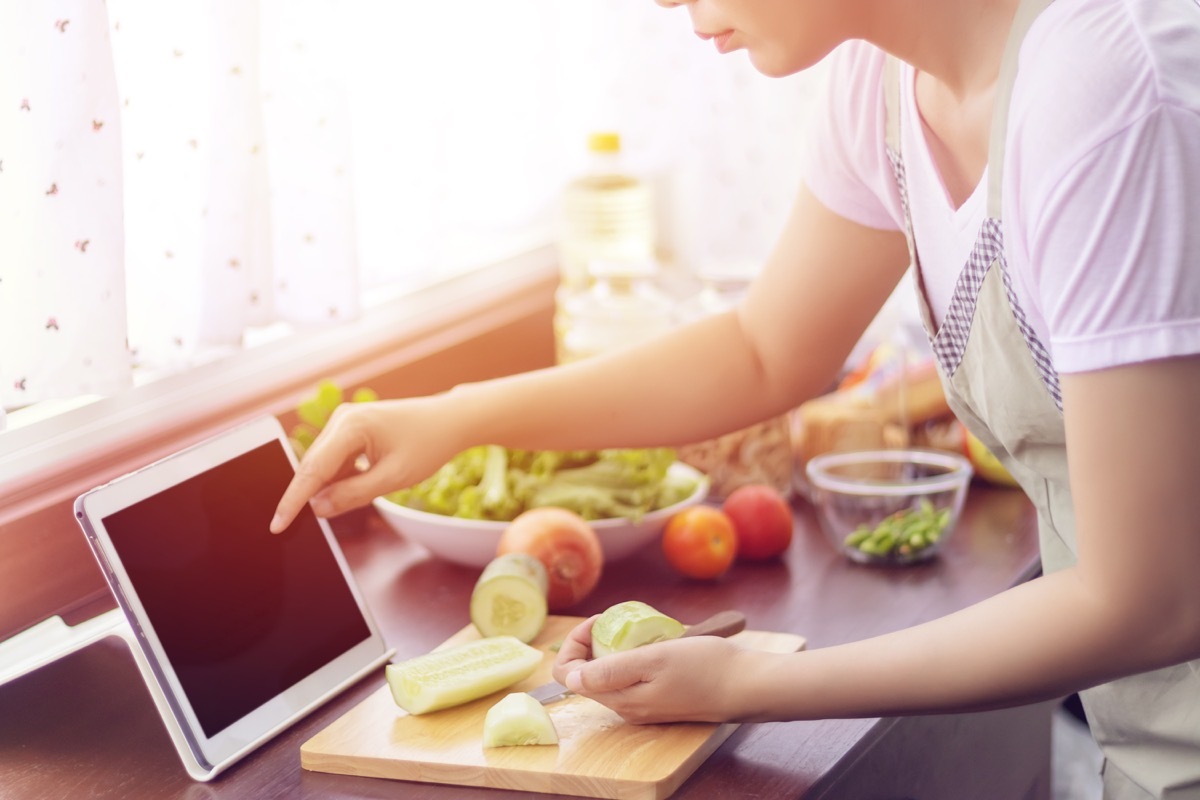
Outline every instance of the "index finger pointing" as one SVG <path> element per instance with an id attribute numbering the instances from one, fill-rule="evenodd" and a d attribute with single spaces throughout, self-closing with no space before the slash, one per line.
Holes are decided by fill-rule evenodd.
<path id="1" fill-rule="evenodd" d="M 269 527 L 271 533 L 280 533 L 288 527 L 311 497 L 324 486 L 324 482 L 314 474 L 299 470 L 293 477 L 281 498 Z"/>
<path id="2" fill-rule="evenodd" d="M 336 478 L 341 465 L 352 455 L 352 447 L 345 437 L 331 437 L 326 435 L 323 440 L 320 436 L 306 453 L 280 500 L 269 528 L 272 533 L 280 533 L 288 527 L 306 503 Z"/>

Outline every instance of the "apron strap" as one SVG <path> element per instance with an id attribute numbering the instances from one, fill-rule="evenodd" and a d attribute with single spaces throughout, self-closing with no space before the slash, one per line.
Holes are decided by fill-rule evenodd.
<path id="1" fill-rule="evenodd" d="M 901 152 L 900 141 L 900 61 L 895 57 L 887 53 L 885 60 L 883 81 L 884 85 L 885 113 L 885 142 L 890 151 L 899 156 Z"/>
<path id="2" fill-rule="evenodd" d="M 987 213 L 990 218 L 1001 219 L 1001 204 L 1002 180 L 1006 141 L 1007 119 L 1018 66 L 1020 47 L 1033 22 L 1052 0 L 1022 0 L 1016 12 L 1002 58 L 993 104 L 993 113 L 989 138 L 988 195 Z"/>

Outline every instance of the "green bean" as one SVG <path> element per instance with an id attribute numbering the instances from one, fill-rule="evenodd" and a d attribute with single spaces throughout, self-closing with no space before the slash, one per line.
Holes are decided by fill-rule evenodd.
<path id="1" fill-rule="evenodd" d="M 861 524 L 843 539 L 844 546 L 872 556 L 887 557 L 894 553 L 905 558 L 913 556 L 938 543 L 950 522 L 951 508 L 937 509 L 928 498 L 921 498 L 915 506 L 889 514 L 873 526 Z"/>
<path id="2" fill-rule="evenodd" d="M 845 544 L 850 547 L 857 547 L 863 543 L 871 534 L 871 529 L 863 524 L 845 538 Z"/>

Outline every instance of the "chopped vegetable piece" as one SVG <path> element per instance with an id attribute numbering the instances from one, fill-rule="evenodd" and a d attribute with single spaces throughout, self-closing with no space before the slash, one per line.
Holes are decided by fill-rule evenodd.
<path id="1" fill-rule="evenodd" d="M 543 653 L 511 636 L 498 636 L 475 640 L 436 651 L 385 667 L 386 677 L 394 699 L 399 706 L 414 716 L 466 703 L 505 688 L 531 675 L 542 661 Z"/>
<path id="2" fill-rule="evenodd" d="M 862 524 L 843 538 L 844 547 L 884 560 L 913 561 L 934 551 L 950 522 L 951 508 L 937 508 L 926 498 L 922 498 L 916 507 L 903 509 L 889 515 L 874 526 Z"/>
<path id="3" fill-rule="evenodd" d="M 626 601 L 610 607 L 597 618 L 592 627 L 592 654 L 597 657 L 631 649 L 654 642 L 677 638 L 684 633 L 684 625 L 673 618 L 663 614 L 642 601 Z"/>
<path id="4" fill-rule="evenodd" d="M 535 745 L 553 745 L 558 743 L 559 738 L 550 715 L 544 706 L 527 693 L 518 692 L 508 694 L 488 710 L 485 718 L 482 742 L 484 747 Z"/>
<path id="5" fill-rule="evenodd" d="M 514 552 L 496 557 L 485 567 L 473 590 L 470 602 L 470 618 L 483 637 L 511 635 L 526 643 L 532 641 L 542 629 L 547 617 L 548 576 L 544 565 L 535 557 L 526 553 Z"/>

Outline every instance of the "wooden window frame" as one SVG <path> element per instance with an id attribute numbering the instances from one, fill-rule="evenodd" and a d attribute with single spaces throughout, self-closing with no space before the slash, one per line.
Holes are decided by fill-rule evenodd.
<path id="1" fill-rule="evenodd" d="M 66 413 L 62 417 L 0 434 L 0 588 L 0 641 L 56 614 L 70 625 L 116 606 L 74 517 L 72 504 L 78 494 L 253 417 L 273 413 L 289 428 L 297 422 L 293 408 L 323 379 L 331 379 L 348 391 L 367 385 L 384 397 L 416 396 L 445 390 L 455 385 L 549 366 L 554 360 L 552 325 L 557 267 L 551 248 L 543 248 L 405 297 L 365 314 L 361 320 L 325 330 L 296 334 L 285 341 L 248 352 Z"/>

